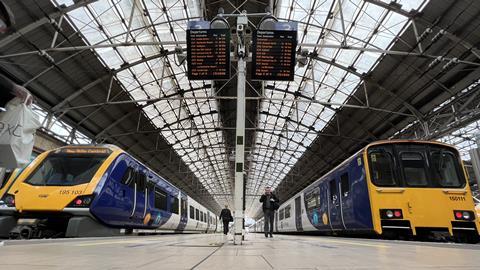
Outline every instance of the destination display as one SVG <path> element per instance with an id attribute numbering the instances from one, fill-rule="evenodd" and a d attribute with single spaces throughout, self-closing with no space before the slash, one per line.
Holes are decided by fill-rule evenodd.
<path id="1" fill-rule="evenodd" d="M 230 31 L 227 29 L 189 29 L 187 32 L 187 57 L 188 79 L 191 80 L 226 80 L 230 78 Z"/>
<path id="2" fill-rule="evenodd" d="M 294 78 L 294 69 L 296 61 L 297 31 L 287 30 L 257 30 L 253 32 L 252 61 L 252 80 L 265 80 L 292 81 Z"/>

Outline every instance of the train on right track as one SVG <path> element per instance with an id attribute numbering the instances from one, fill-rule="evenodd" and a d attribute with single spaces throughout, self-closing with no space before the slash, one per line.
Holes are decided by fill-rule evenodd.
<path id="1" fill-rule="evenodd" d="M 480 239 L 479 209 L 476 210 L 464 167 L 458 151 L 452 146 L 436 142 L 409 140 L 390 140 L 371 143 L 365 147 L 297 194 L 283 203 L 275 214 L 274 231 L 289 233 L 313 233 L 343 235 L 374 235 L 382 238 L 393 239 L 444 239 L 469 243 L 478 243 Z M 262 217 L 253 226 L 253 232 L 264 232 L 264 221 Z"/>

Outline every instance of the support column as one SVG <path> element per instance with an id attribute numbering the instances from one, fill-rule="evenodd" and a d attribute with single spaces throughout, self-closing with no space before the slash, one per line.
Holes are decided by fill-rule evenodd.
<path id="1" fill-rule="evenodd" d="M 242 244 L 243 235 L 244 209 L 243 211 L 244 197 L 244 155 L 245 133 L 245 103 L 246 63 L 242 54 L 238 60 L 237 94 L 237 107 L 236 130 L 236 139 L 235 146 L 236 144 L 235 157 L 235 176 L 234 199 L 235 214 L 234 227 L 234 244 L 237 245 Z"/>

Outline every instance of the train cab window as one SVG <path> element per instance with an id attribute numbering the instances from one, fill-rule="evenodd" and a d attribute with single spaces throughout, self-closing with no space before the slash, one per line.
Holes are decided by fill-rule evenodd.
<path id="1" fill-rule="evenodd" d="M 195 209 L 195 219 L 199 221 L 200 219 L 200 211 L 197 209 Z"/>
<path id="2" fill-rule="evenodd" d="M 170 195 L 170 199 L 171 211 L 169 212 L 177 214 L 179 213 L 179 201 L 177 197 L 171 196 Z"/>
<path id="3" fill-rule="evenodd" d="M 284 219 L 284 215 L 285 211 L 286 210 L 282 209 L 279 211 L 279 220 L 283 220 Z"/>
<path id="4" fill-rule="evenodd" d="M 394 164 L 394 160 L 392 154 L 388 152 L 383 149 L 376 149 L 374 150 L 369 150 L 368 156 L 370 165 L 371 179 L 374 184 L 378 186 L 397 186 L 397 180 L 395 176 Z"/>
<path id="5" fill-rule="evenodd" d="M 162 190 L 158 188 L 155 188 L 155 203 L 154 201 L 155 208 L 162 210 L 167 211 L 167 193 Z"/>
<path id="6" fill-rule="evenodd" d="M 190 216 L 189 214 L 190 219 L 195 219 L 195 210 L 193 206 L 190 206 L 189 208 L 190 212 Z"/>
<path id="7" fill-rule="evenodd" d="M 343 197 L 349 196 L 348 195 L 350 191 L 349 175 L 348 172 L 345 172 L 345 173 L 341 175 L 340 180 L 341 192 Z"/>
<path id="8" fill-rule="evenodd" d="M 400 161 L 402 166 L 402 170 L 404 175 L 406 184 L 409 186 L 426 186 L 428 185 L 425 160 L 422 154 L 417 152 L 400 152 Z"/>
<path id="9" fill-rule="evenodd" d="M 14 171 L 9 169 L 0 168 L 0 189 L 4 187 L 12 175 Z"/>
<path id="10" fill-rule="evenodd" d="M 456 188 L 462 187 L 465 183 L 464 177 L 461 172 L 460 163 L 457 156 L 452 152 L 447 150 L 443 150 L 437 151 L 430 151 L 430 163 L 432 171 L 432 179 L 437 185 L 441 187 Z"/>
<path id="11" fill-rule="evenodd" d="M 83 184 L 90 182 L 99 168 L 104 162 L 107 156 L 105 155 L 95 155 L 51 154 L 45 158 L 42 162 L 28 178 L 25 183 L 36 186 L 71 186 Z"/>
<path id="12" fill-rule="evenodd" d="M 285 207 L 284 219 L 285 218 L 290 218 L 291 214 L 290 215 L 291 210 L 291 206 L 289 205 Z"/>

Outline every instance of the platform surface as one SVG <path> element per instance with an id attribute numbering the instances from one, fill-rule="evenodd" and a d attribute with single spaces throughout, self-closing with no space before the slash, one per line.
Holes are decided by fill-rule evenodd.
<path id="1" fill-rule="evenodd" d="M 196 234 L 183 235 L 134 236 L 109 238 L 12 241 L 0 242 L 0 255 L 1 269 L 83 269 L 132 269 L 136 270 L 153 269 L 327 269 L 480 269 L 480 245 L 455 244 L 451 243 L 430 243 L 363 239 L 331 237 L 290 235 L 276 235 L 271 239 L 259 234 L 248 234 L 243 246 L 235 246 L 231 240 L 232 236 Z"/>

